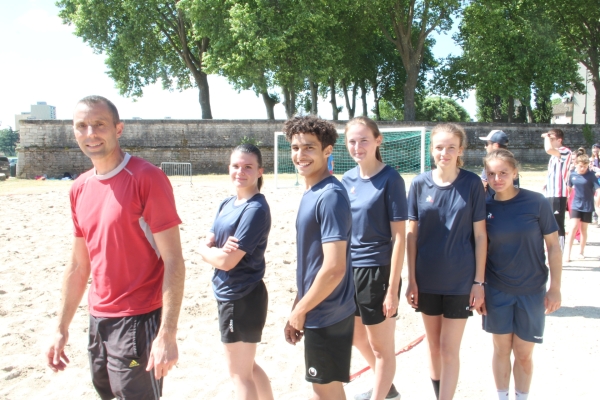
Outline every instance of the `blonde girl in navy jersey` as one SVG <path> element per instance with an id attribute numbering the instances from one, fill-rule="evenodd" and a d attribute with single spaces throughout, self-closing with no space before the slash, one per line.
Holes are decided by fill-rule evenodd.
<path id="1" fill-rule="evenodd" d="M 265 269 L 265 261 L 264 256 L 271 224 L 270 210 L 265 198 L 260 192 L 263 179 L 262 157 L 259 148 L 250 144 L 244 144 L 235 148 L 231 155 L 229 169 L 230 177 L 237 194 L 224 200 L 219 207 L 212 227 L 205 242 L 200 245 L 199 252 L 205 261 L 214 267 L 213 289 L 217 302 L 221 335 L 230 375 L 235 385 L 237 400 L 273 400 L 273 395 L 269 379 L 264 371 L 255 361 L 257 345 L 260 341 L 267 315 L 268 295 L 263 280 Z"/>
<path id="2" fill-rule="evenodd" d="M 356 396 L 355 399 L 391 399 L 399 396 L 392 382 L 396 370 L 394 336 L 405 247 L 405 222 L 408 216 L 404 181 L 397 171 L 383 163 L 379 149 L 383 138 L 375 122 L 365 117 L 358 117 L 348 122 L 345 132 L 347 149 L 358 165 L 344 174 L 342 183 L 348 192 L 351 204 L 352 216 L 352 231 L 351 252 L 356 294 L 357 310 L 355 319 L 353 344 L 361 353 L 372 369 L 375 375 L 374 387 L 369 391 Z"/>
<path id="3" fill-rule="evenodd" d="M 434 127 L 431 134 L 431 151 L 437 168 L 419 175 L 412 182 L 408 198 L 408 212 L 409 220 L 407 238 L 408 285 L 406 295 L 409 304 L 422 314 L 428 343 L 430 374 L 436 395 L 441 400 L 453 399 L 458 380 L 460 363 L 459 358 L 460 344 L 468 316 L 472 315 L 472 310 L 481 311 L 484 299 L 483 287 L 487 246 L 487 239 L 485 227 L 485 193 L 479 177 L 475 174 L 460 168 L 463 164 L 461 157 L 467 143 L 465 131 L 457 124 L 441 124 Z"/>
<path id="4" fill-rule="evenodd" d="M 488 184 L 495 190 L 495 195 L 486 199 L 488 246 L 488 252 L 486 266 L 485 309 L 482 328 L 493 335 L 494 351 L 492 361 L 492 368 L 499 400 L 508 399 L 511 370 L 514 378 L 516 400 L 527 400 L 533 371 L 532 355 L 535 343 L 543 343 L 545 315 L 555 311 L 561 306 L 561 251 L 558 236 L 558 226 L 549 202 L 541 194 L 523 189 L 515 188 L 512 184 L 514 177 L 518 176 L 518 164 L 511 152 L 499 148 L 484 157 L 484 165 L 488 178 Z M 546 264 L 544 244 L 547 248 L 549 269 Z M 548 291 L 546 287 L 549 274 L 551 279 Z M 511 354 L 515 363 L 511 366 Z"/>

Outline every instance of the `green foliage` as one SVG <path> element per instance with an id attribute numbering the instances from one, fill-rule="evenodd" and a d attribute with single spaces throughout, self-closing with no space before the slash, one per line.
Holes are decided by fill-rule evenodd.
<path id="1" fill-rule="evenodd" d="M 583 136 L 587 147 L 590 148 L 593 146 L 594 142 L 594 135 L 592 130 L 589 124 L 586 123 L 583 128 L 582 131 Z"/>
<path id="2" fill-rule="evenodd" d="M 14 130 L 10 127 L 5 129 L 0 130 L 0 152 L 4 153 L 7 156 L 16 156 L 16 148 L 18 143 L 20 139 L 19 132 Z"/>
<path id="3" fill-rule="evenodd" d="M 253 137 L 245 136 L 243 136 L 240 140 L 239 145 L 248 144 L 250 144 L 258 147 L 259 146 L 263 143 L 262 142 Z"/>
<path id="4" fill-rule="evenodd" d="M 555 105 L 557 105 L 563 102 L 563 99 L 561 98 L 555 98 L 551 100 L 551 104 L 554 106 Z"/>
<path id="5" fill-rule="evenodd" d="M 379 104 L 379 111 L 381 120 L 390 121 L 403 121 L 404 116 L 403 109 L 399 109 L 394 106 L 392 102 L 386 100 L 382 100 Z"/>
<path id="6" fill-rule="evenodd" d="M 420 121 L 456 122 L 466 122 L 470 121 L 470 117 L 466 109 L 459 104 L 456 100 L 450 98 L 438 96 L 439 97 L 428 97 L 418 106 L 417 113 L 417 120 Z"/>

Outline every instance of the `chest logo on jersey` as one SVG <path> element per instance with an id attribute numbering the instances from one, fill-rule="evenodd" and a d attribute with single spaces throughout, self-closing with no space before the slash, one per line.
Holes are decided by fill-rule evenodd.
<path id="1" fill-rule="evenodd" d="M 429 195 L 429 197 L 428 195 L 425 201 L 429 203 L 433 203 L 434 200 L 432 196 Z"/>
<path id="2" fill-rule="evenodd" d="M 351 194 L 356 194 L 355 187 L 353 186 L 350 191 Z"/>
<path id="3" fill-rule="evenodd" d="M 492 213 L 490 213 L 492 212 L 488 213 L 487 218 L 488 219 L 493 219 L 494 217 Z"/>

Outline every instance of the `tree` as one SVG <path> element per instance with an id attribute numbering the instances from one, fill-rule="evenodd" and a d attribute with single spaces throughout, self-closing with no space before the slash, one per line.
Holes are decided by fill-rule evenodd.
<path id="1" fill-rule="evenodd" d="M 558 33 L 561 43 L 566 47 L 575 51 L 575 58 L 589 70 L 592 76 L 592 82 L 596 91 L 595 98 L 595 124 L 600 124 L 600 8 L 596 0 L 580 0 L 576 1 L 562 0 L 546 0 L 540 2 L 548 19 L 552 22 L 553 29 Z"/>
<path id="2" fill-rule="evenodd" d="M 415 94 L 417 87 L 428 36 L 435 30 L 439 32 L 449 30 L 453 24 L 452 17 L 460 11 L 461 0 L 378 0 L 371 3 L 377 7 L 379 12 L 376 16 L 378 25 L 385 36 L 396 48 L 401 58 L 406 74 L 406 79 L 404 85 L 404 121 L 414 121 L 416 116 L 415 99 Z"/>
<path id="3" fill-rule="evenodd" d="M 220 17 L 217 13 L 206 12 L 202 19 L 194 21 L 194 29 L 192 33 L 192 21 L 176 0 L 59 0 L 56 4 L 61 9 L 59 14 L 64 24 L 75 25 L 75 35 L 79 36 L 97 53 L 104 53 L 107 57 L 108 74 L 115 82 L 121 94 L 134 97 L 141 97 L 145 86 L 161 80 L 164 88 L 183 90 L 194 86 L 199 89 L 199 101 L 203 119 L 212 119 L 208 81 L 203 65 L 203 58 L 209 47 L 211 30 Z"/>
<path id="4" fill-rule="evenodd" d="M 453 122 L 466 122 L 470 121 L 470 117 L 466 109 L 459 104 L 456 100 L 450 98 L 438 96 L 424 98 L 422 102 L 418 103 L 416 117 L 418 121 Z M 386 120 L 402 120 L 403 116 L 402 109 L 397 108 L 390 102 L 384 100 L 380 104 L 381 119 Z"/>
<path id="5" fill-rule="evenodd" d="M 18 144 L 20 139 L 19 132 L 14 130 L 10 127 L 5 129 L 0 130 L 0 152 L 1 152 L 8 156 L 16 156 L 16 148 Z"/>

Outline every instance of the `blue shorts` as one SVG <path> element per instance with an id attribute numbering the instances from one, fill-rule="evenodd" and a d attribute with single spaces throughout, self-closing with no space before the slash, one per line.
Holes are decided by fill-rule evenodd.
<path id="1" fill-rule="evenodd" d="M 539 343 L 543 343 L 543 338 L 545 323 L 545 308 L 544 299 L 546 294 L 546 290 L 530 295 L 515 295 L 507 293 L 486 285 L 485 288 L 485 300 L 487 312 L 487 316 L 483 316 L 482 322 L 483 328 L 486 332 L 494 334 L 507 334 L 514 333 L 521 339 L 528 342 Z"/>

